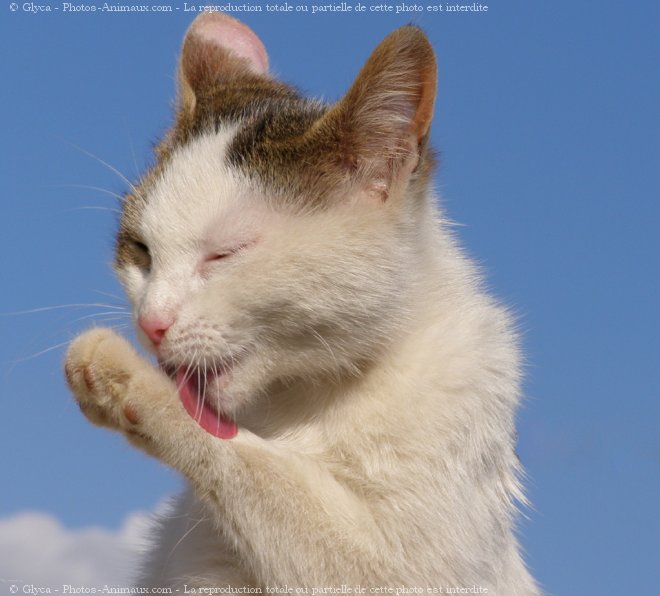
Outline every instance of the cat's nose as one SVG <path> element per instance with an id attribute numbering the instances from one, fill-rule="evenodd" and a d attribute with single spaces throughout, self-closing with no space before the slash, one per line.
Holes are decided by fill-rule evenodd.
<path id="1" fill-rule="evenodd" d="M 159 346 L 167 331 L 172 325 L 173 321 L 157 317 L 145 317 L 138 317 L 138 324 L 150 340 L 155 346 Z"/>

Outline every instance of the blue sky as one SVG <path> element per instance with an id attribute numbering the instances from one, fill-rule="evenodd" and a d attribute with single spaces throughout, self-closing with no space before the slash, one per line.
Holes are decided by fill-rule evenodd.
<path id="1" fill-rule="evenodd" d="M 550 594 L 655 593 L 660 555 L 660 341 L 660 295 L 657 28 L 660 11 L 656 2 L 495 0 L 484 14 L 416 14 L 412 21 L 424 27 L 436 49 L 441 73 L 432 140 L 442 159 L 436 179 L 448 216 L 464 225 L 457 230 L 469 253 L 483 265 L 491 290 L 518 313 L 526 355 L 525 404 L 519 416 L 519 454 L 529 474 L 528 492 L 534 506 L 520 526 L 529 565 Z M 96 155 L 132 179 L 150 161 L 150 147 L 170 122 L 177 52 L 193 13 L 149 14 L 33 14 L 0 6 L 2 132 L 0 246 L 0 313 L 79 303 L 124 304 L 109 266 L 116 218 L 114 197 L 87 186 L 121 194 L 126 183 L 88 154 Z M 127 531 L 127 516 L 153 509 L 182 485 L 176 475 L 133 449 L 118 436 L 90 426 L 78 412 L 65 387 L 60 369 L 64 346 L 36 355 L 71 338 L 105 308 L 76 307 L 0 317 L 0 519 L 0 549 L 21 513 L 39 512 L 59 521 L 59 534 L 80 537 L 92 527 L 103 536 Z M 374 46 L 392 29 L 411 20 L 410 15 L 380 15 L 366 14 L 239 14 L 265 42 L 274 72 L 313 95 L 333 100 L 341 96 Z M 46 566 L 48 554 L 35 547 L 35 563 Z M 0 593 L 8 570 L 0 565 Z"/>

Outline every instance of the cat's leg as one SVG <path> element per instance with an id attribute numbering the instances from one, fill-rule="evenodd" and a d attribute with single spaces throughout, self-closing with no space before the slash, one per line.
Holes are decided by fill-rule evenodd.
<path id="1" fill-rule="evenodd" d="M 131 442 L 155 456 L 160 456 L 150 434 L 160 434 L 160 429 L 154 428 L 160 421 L 170 420 L 169 427 L 176 426 L 181 407 L 176 398 L 176 388 L 167 375 L 137 354 L 129 343 L 109 329 L 97 328 L 84 333 L 71 343 L 65 362 L 65 376 L 81 410 L 92 423 L 123 432 Z M 138 411 L 143 415 L 139 418 Z"/>
<path id="2" fill-rule="evenodd" d="M 123 431 L 132 442 L 181 472 L 189 479 L 197 495 L 213 510 L 222 530 L 241 559 L 248 562 L 258 583 L 273 585 L 328 585 L 354 582 L 375 585 L 409 580 L 400 572 L 401 558 L 388 548 L 366 504 L 336 480 L 320 462 L 291 452 L 242 429 L 233 440 L 221 440 L 204 431 L 185 411 L 176 395 L 176 388 L 168 377 L 139 356 L 127 342 L 109 330 L 98 329 L 85 333 L 73 343 L 67 356 L 66 375 L 83 411 L 93 422 Z"/>

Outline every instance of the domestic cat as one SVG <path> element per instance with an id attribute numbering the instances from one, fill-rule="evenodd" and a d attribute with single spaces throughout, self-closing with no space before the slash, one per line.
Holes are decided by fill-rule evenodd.
<path id="1" fill-rule="evenodd" d="M 125 196 L 116 246 L 116 269 L 133 306 L 139 337 L 158 359 L 158 367 L 137 354 L 128 342 L 108 329 L 94 328 L 73 341 L 64 364 L 68 382 L 83 412 L 93 422 L 123 432 L 132 443 L 184 474 L 191 487 L 159 522 L 138 585 L 177 589 L 220 588 L 266 593 L 267 588 L 316 594 L 346 586 L 358 592 L 476 589 L 503 596 L 539 594 L 521 558 L 514 532 L 517 501 L 524 501 L 518 482 L 520 470 L 514 450 L 514 415 L 519 399 L 519 355 L 510 315 L 482 290 L 478 273 L 459 248 L 429 189 L 434 163 L 428 142 L 436 91 L 436 64 L 433 50 L 421 29 L 409 25 L 392 32 L 375 50 L 344 97 L 333 106 L 310 100 L 269 75 L 267 53 L 250 28 L 226 15 L 204 13 L 195 19 L 185 37 L 180 60 L 176 123 L 156 148 L 156 163 Z"/>

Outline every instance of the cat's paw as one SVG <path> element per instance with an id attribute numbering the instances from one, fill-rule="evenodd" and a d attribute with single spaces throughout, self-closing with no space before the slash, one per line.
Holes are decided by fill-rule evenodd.
<path id="1" fill-rule="evenodd" d="M 131 394 L 130 387 L 136 377 L 149 373 L 152 367 L 138 355 L 129 343 L 109 329 L 97 328 L 84 333 L 73 341 L 67 353 L 64 369 L 67 381 L 82 411 L 90 421 L 98 425 L 124 430 L 129 433 L 139 433 L 140 419 L 138 412 L 140 408 Z"/>
<path id="2" fill-rule="evenodd" d="M 209 441 L 220 443 L 200 427 L 186 411 L 178 396 L 176 385 L 164 372 L 140 356 L 127 341 L 109 329 L 97 328 L 82 334 L 73 341 L 67 353 L 64 368 L 67 381 L 81 410 L 92 423 L 119 431 L 134 445 L 189 475 L 199 469 L 199 461 L 208 457 Z"/>

